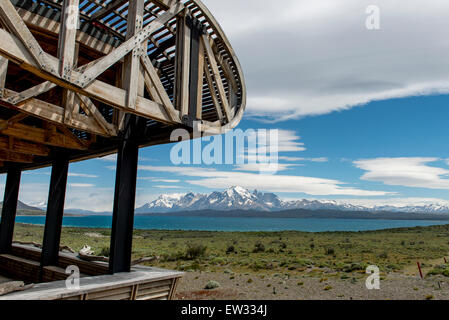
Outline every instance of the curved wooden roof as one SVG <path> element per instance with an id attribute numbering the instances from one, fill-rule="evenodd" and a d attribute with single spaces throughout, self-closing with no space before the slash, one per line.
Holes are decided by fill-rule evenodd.
<path id="1" fill-rule="evenodd" d="M 170 135 L 174 128 L 187 128 L 191 133 L 194 121 L 200 121 L 203 130 L 208 129 L 218 134 L 237 125 L 242 118 L 246 103 L 246 90 L 241 66 L 226 36 L 218 23 L 200 0 L 179 1 L 175 0 L 34 0 L 5 0 L 0 3 L 0 163 L 0 173 L 10 166 L 20 164 L 24 169 L 46 166 L 61 152 L 69 154 L 71 161 L 101 156 L 115 152 L 125 129 L 123 119 L 129 115 L 137 115 L 139 126 L 138 142 L 141 147 L 170 142 Z M 78 29 L 71 27 L 74 21 Z"/>

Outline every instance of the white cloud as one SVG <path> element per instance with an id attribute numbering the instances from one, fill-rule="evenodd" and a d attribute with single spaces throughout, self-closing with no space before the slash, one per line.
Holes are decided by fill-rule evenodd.
<path id="1" fill-rule="evenodd" d="M 95 185 L 94 184 L 82 183 L 69 183 L 68 186 L 74 188 L 80 188 L 91 187 L 95 187 Z"/>
<path id="2" fill-rule="evenodd" d="M 73 173 L 69 172 L 68 175 L 70 177 L 75 177 L 92 178 L 97 178 L 100 176 L 96 175 L 80 173 Z"/>
<path id="3" fill-rule="evenodd" d="M 171 183 L 178 183 L 181 181 L 178 179 L 163 179 L 151 177 L 138 177 L 138 180 L 147 180 L 153 182 Z"/>
<path id="4" fill-rule="evenodd" d="M 205 187 L 211 189 L 223 189 L 235 185 L 239 185 L 251 189 L 258 189 L 281 193 L 305 193 L 311 195 L 342 195 L 365 196 L 379 196 L 391 194 L 392 193 L 381 191 L 371 191 L 345 186 L 344 182 L 336 180 L 299 176 L 260 174 L 232 171 L 220 171 L 211 169 L 196 167 L 154 166 L 140 166 L 138 170 L 156 172 L 163 172 L 172 173 L 199 179 L 185 181 L 193 185 Z"/>
<path id="5" fill-rule="evenodd" d="M 435 189 L 449 189 L 449 170 L 444 168 L 427 165 L 441 159 L 436 158 L 413 157 L 408 158 L 379 158 L 354 161 L 354 165 L 358 168 L 367 171 L 360 179 L 364 180 L 381 182 L 387 185 L 413 187 Z"/>
<path id="6" fill-rule="evenodd" d="M 445 0 L 435 0 L 424 2 L 417 0 L 378 0 L 374 3 L 370 0 L 283 0 L 281 6 L 276 2 L 265 2 L 262 6 L 258 0 L 204 0 L 229 37 L 243 67 L 248 89 L 248 114 L 254 116 L 269 116 L 275 121 L 289 118 L 323 114 L 362 105 L 371 101 L 410 96 L 449 92 L 449 43 L 444 41 L 449 25 L 447 17 L 449 2 Z M 367 6 L 374 4 L 380 6 L 381 29 L 374 31 L 366 30 L 365 23 Z"/>

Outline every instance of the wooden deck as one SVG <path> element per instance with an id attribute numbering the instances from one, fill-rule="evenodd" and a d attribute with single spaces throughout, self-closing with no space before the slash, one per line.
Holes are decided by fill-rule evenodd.
<path id="1" fill-rule="evenodd" d="M 138 300 L 171 299 L 176 289 L 177 283 L 184 273 L 149 267 L 139 266 L 133 267 L 131 272 L 127 273 L 108 274 L 108 267 L 106 263 L 89 262 L 81 260 L 71 253 L 60 253 L 58 266 L 47 266 L 41 269 L 39 261 L 40 255 L 40 249 L 21 245 L 14 245 L 11 254 L 0 254 L 0 281 L 4 282 L 11 279 L 24 281 L 26 283 L 37 283 L 34 287 L 25 291 L 12 293 L 0 297 L 0 300 Z M 80 289 L 67 289 L 66 282 L 68 275 L 64 271 L 68 265 L 77 265 L 80 271 Z"/>

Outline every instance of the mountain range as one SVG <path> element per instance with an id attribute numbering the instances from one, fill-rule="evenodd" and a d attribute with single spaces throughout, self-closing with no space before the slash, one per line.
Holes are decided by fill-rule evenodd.
<path id="1" fill-rule="evenodd" d="M 164 194 L 160 196 L 155 200 L 135 209 L 136 214 L 165 213 L 179 212 L 200 211 L 208 210 L 217 211 L 249 210 L 263 212 L 276 212 L 290 210 L 301 209 L 314 211 L 323 210 L 362 212 L 393 212 L 416 213 L 441 214 L 449 214 L 449 206 L 442 204 L 433 204 L 418 206 L 401 206 L 381 205 L 369 207 L 340 202 L 333 200 L 309 200 L 305 199 L 299 200 L 287 201 L 280 199 L 275 193 L 265 193 L 255 190 L 251 192 L 247 189 L 239 186 L 234 186 L 222 192 L 216 191 L 209 194 L 197 194 L 190 192 L 186 194 Z"/>

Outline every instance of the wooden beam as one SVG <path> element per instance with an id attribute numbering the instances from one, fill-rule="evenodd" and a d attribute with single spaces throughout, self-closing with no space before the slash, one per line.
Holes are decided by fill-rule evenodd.
<path id="1" fill-rule="evenodd" d="M 4 58 L 5 57 L 0 57 L 0 98 L 4 97 L 3 96 L 3 92 L 5 87 L 7 73 L 8 63 L 8 59 Z"/>
<path id="2" fill-rule="evenodd" d="M 9 1 L 0 1 L 0 19 L 3 24 L 19 39 L 33 58 L 38 64 L 41 69 L 53 74 L 57 73 L 55 69 L 48 61 L 47 56 L 24 22 L 20 16 L 17 12 L 13 4 Z"/>
<path id="3" fill-rule="evenodd" d="M 147 88 L 149 86 L 154 88 L 154 91 L 150 89 L 149 92 L 153 99 L 156 99 L 156 101 L 162 103 L 166 111 L 172 120 L 176 122 L 180 122 L 181 120 L 179 115 L 179 111 L 176 110 L 173 105 L 160 79 L 155 68 L 147 56 L 141 56 L 141 61 L 145 71 L 148 74 L 148 78 L 151 82 L 151 84 L 147 84 Z"/>
<path id="4" fill-rule="evenodd" d="M 11 144 L 11 137 L 0 137 L 0 149 L 6 151 L 12 151 L 18 153 L 33 155 L 40 156 L 48 156 L 50 152 L 49 148 L 43 145 L 28 142 L 17 139 L 13 139 Z"/>
<path id="5" fill-rule="evenodd" d="M 140 46 L 151 34 L 165 25 L 170 20 L 176 16 L 184 7 L 183 3 L 178 3 L 150 23 L 138 32 L 132 37 L 127 40 L 107 55 L 97 60 L 97 61 L 93 66 L 89 68 L 82 74 L 77 77 L 73 75 L 72 82 L 76 80 L 76 84 L 85 89 L 89 85 L 101 74 L 110 67 L 116 63 L 135 48 Z"/>
<path id="6" fill-rule="evenodd" d="M 60 76 L 65 79 L 69 78 L 70 75 L 75 63 L 77 50 L 75 45 L 79 16 L 79 0 L 63 0 L 61 16 L 60 29 L 58 44 L 59 72 Z"/>
<path id="7" fill-rule="evenodd" d="M 189 102 L 188 117 L 189 125 L 193 125 L 193 121 L 201 119 L 202 115 L 202 99 L 203 83 L 204 61 L 204 47 L 201 40 L 202 30 L 201 30 L 192 24 L 191 29 L 191 46 L 190 61 L 189 84 Z"/>
<path id="8" fill-rule="evenodd" d="M 111 136 L 115 136 L 117 135 L 117 131 L 114 126 L 106 121 L 106 120 L 98 109 L 91 100 L 87 97 L 77 94 L 77 96 L 81 103 L 81 106 L 86 113 L 87 114 L 93 117 L 100 127 L 104 130 L 106 134 Z"/>
<path id="9" fill-rule="evenodd" d="M 0 150 L 0 161 L 16 162 L 21 163 L 33 163 L 33 161 L 34 157 L 32 155 L 26 154 L 17 153 L 7 150 Z"/>
<path id="10" fill-rule="evenodd" d="M 224 87 L 218 67 L 216 59 L 207 37 L 204 33 L 202 36 L 202 41 L 205 48 L 207 57 L 212 71 L 212 76 L 215 82 L 223 109 L 224 109 L 226 118 L 229 123 L 232 119 L 232 116 L 227 96 L 226 95 Z"/>
<path id="11" fill-rule="evenodd" d="M 5 129 L 0 131 L 4 135 L 10 136 L 15 138 L 33 142 L 40 144 L 48 145 L 57 147 L 80 150 L 87 150 L 86 146 L 76 143 L 65 135 L 60 133 L 56 132 L 49 133 L 47 130 L 17 123 L 9 126 Z"/>
<path id="12" fill-rule="evenodd" d="M 49 81 L 45 81 L 45 82 L 39 84 L 14 95 L 9 94 L 7 97 L 6 95 L 4 100 L 11 104 L 16 105 L 23 103 L 23 102 L 39 95 L 47 92 L 56 87 L 56 84 L 53 83 Z"/>
<path id="13" fill-rule="evenodd" d="M 184 12 L 184 15 L 178 17 L 177 22 L 176 44 L 175 77 L 175 108 L 180 111 L 181 118 L 188 114 L 189 96 L 190 55 L 190 48 L 191 44 L 190 37 L 190 29 L 186 21 L 188 18 Z"/>
<path id="14" fill-rule="evenodd" d="M 62 87 L 79 93 L 124 111 L 166 123 L 173 123 L 162 105 L 142 97 L 138 97 L 136 103 L 136 109 L 130 109 L 125 105 L 126 97 L 126 91 L 101 81 L 95 80 L 88 86 L 84 89 L 70 83 L 50 74 L 42 72 L 23 47 L 16 37 L 10 34 L 4 30 L 0 29 L 0 53 L 21 66 L 23 68 L 31 72 L 44 79 L 49 80 Z M 53 63 L 56 65 L 58 61 L 55 57 Z M 80 73 L 73 71 L 72 74 L 82 75 Z"/>
<path id="15" fill-rule="evenodd" d="M 67 125 L 75 129 L 105 136 L 109 136 L 97 124 L 93 118 L 78 113 L 73 115 L 70 122 L 64 122 L 64 109 L 60 107 L 38 99 L 33 98 L 28 100 L 22 104 L 14 107 L 26 115 L 31 115 L 58 125 Z M 9 95 L 11 91 L 13 95 L 16 93 L 9 90 L 6 91 Z"/>
<path id="16" fill-rule="evenodd" d="M 145 44 L 139 44 L 129 53 L 124 57 L 123 87 L 127 92 L 127 97 L 126 106 L 132 109 L 135 109 L 136 105 L 137 96 L 143 96 L 144 90 L 143 84 L 144 80 L 142 67 L 140 63 L 140 56 L 147 53 Z M 132 39 L 134 35 L 141 31 L 143 26 L 144 4 L 144 0 L 129 1 L 127 20 L 127 27 L 126 40 Z"/>

